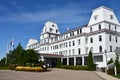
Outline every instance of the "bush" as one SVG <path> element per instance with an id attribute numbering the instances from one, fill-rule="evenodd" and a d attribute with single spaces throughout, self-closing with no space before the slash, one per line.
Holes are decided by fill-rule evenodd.
<path id="1" fill-rule="evenodd" d="M 9 67 L 9 69 L 14 70 L 15 70 L 17 66 L 21 66 L 17 64 L 10 64 Z"/>
<path id="2" fill-rule="evenodd" d="M 43 71 L 43 68 L 41 67 L 35 67 L 23 66 L 17 66 L 16 69 L 18 71 L 33 71 L 38 72 Z"/>
<path id="3" fill-rule="evenodd" d="M 57 68 L 67 69 L 74 70 L 88 70 L 88 66 L 76 66 L 68 65 L 70 66 L 65 65 L 61 65 Z"/>

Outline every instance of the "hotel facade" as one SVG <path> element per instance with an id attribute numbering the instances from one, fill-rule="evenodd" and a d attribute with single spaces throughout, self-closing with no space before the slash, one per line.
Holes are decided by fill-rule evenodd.
<path id="1" fill-rule="evenodd" d="M 112 9 L 109 8 L 104 6 L 102 6 L 93 10 L 91 17 L 88 24 L 83 26 L 78 27 L 71 30 L 69 28 L 65 33 L 61 34 L 60 34 L 58 25 L 55 23 L 50 21 L 46 22 L 40 35 L 40 41 L 38 41 L 35 39 L 29 39 L 26 49 L 33 49 L 40 54 L 40 60 L 44 61 L 49 64 L 54 65 L 56 64 L 57 59 L 61 59 L 62 63 L 65 65 L 86 65 L 87 63 L 87 59 L 89 51 L 91 50 L 93 54 L 94 63 L 95 63 L 97 67 L 106 67 L 106 62 L 112 58 L 115 59 L 116 57 L 115 53 L 115 49 L 120 47 L 120 24 Z"/>

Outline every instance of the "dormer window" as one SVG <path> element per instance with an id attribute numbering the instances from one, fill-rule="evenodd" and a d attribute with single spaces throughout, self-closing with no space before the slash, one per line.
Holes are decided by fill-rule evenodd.
<path id="1" fill-rule="evenodd" d="M 56 33 L 58 33 L 58 30 L 56 28 Z"/>
<path id="2" fill-rule="evenodd" d="M 110 19 L 113 19 L 114 18 L 113 15 L 110 15 Z"/>
<path id="3" fill-rule="evenodd" d="M 54 31 L 52 30 L 54 29 L 50 28 L 50 32 Z"/>
<path id="4" fill-rule="evenodd" d="M 90 28 L 90 32 L 92 32 L 93 31 L 91 26 Z"/>
<path id="5" fill-rule="evenodd" d="M 54 23 L 53 25 L 52 23 L 52 27 L 55 27 Z"/>
<path id="6" fill-rule="evenodd" d="M 97 20 L 98 16 L 99 15 L 95 15 L 94 18 L 94 20 Z"/>
<path id="7" fill-rule="evenodd" d="M 99 29 L 100 31 L 101 29 L 101 24 L 98 25 Z"/>

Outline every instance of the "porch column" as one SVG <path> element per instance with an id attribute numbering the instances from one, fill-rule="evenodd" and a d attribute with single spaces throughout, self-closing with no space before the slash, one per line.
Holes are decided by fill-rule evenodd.
<path id="1" fill-rule="evenodd" d="M 82 66 L 84 66 L 84 56 L 82 56 Z"/>
<path id="2" fill-rule="evenodd" d="M 61 58 L 61 62 L 63 65 L 63 58 Z"/>
<path id="3" fill-rule="evenodd" d="M 76 66 L 76 57 L 74 57 L 74 66 Z"/>
<path id="4" fill-rule="evenodd" d="M 44 61 L 44 57 L 42 55 L 41 57 L 41 61 Z"/>
<path id="5" fill-rule="evenodd" d="M 67 65 L 69 65 L 69 57 L 67 57 Z"/>

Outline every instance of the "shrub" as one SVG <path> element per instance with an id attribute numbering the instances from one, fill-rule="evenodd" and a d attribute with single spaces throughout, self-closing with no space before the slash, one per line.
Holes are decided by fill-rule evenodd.
<path id="1" fill-rule="evenodd" d="M 17 66 L 16 69 L 18 71 L 34 71 L 38 72 L 43 71 L 43 68 L 41 67 L 35 67 L 23 66 Z"/>
<path id="2" fill-rule="evenodd" d="M 61 65 L 57 68 L 69 69 L 74 70 L 88 70 L 88 66 L 76 66 L 68 65 L 70 66 L 65 65 Z"/>
<path id="3" fill-rule="evenodd" d="M 17 64 L 10 64 L 9 67 L 9 69 L 14 70 L 15 70 L 17 66 L 21 66 Z"/>

